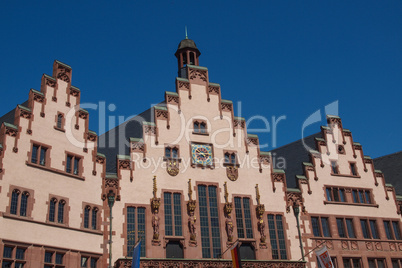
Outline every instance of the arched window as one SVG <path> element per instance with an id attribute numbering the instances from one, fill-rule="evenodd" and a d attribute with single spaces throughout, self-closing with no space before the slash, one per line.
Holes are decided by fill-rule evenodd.
<path id="1" fill-rule="evenodd" d="M 49 220 L 50 222 L 54 222 L 55 220 L 55 211 L 57 200 L 58 199 L 53 198 L 50 200 L 49 211 Z"/>
<path id="2" fill-rule="evenodd" d="M 200 126 L 199 122 L 195 121 L 194 124 L 194 131 L 195 133 L 199 133 L 200 131 Z"/>
<path id="3" fill-rule="evenodd" d="M 60 200 L 58 204 L 58 223 L 63 223 L 64 221 L 64 208 L 65 202 L 64 200 Z"/>
<path id="4" fill-rule="evenodd" d="M 200 125 L 200 132 L 202 133 L 206 133 L 206 125 L 203 121 Z"/>
<path id="5" fill-rule="evenodd" d="M 190 60 L 189 64 L 192 65 L 196 64 L 195 63 L 195 60 L 194 53 L 192 52 L 190 52 Z"/>
<path id="6" fill-rule="evenodd" d="M 92 229 L 95 230 L 97 229 L 97 216 L 98 210 L 97 208 L 93 208 L 92 213 Z"/>
<path id="7" fill-rule="evenodd" d="M 165 150 L 165 156 L 166 158 L 170 158 L 171 156 L 171 148 L 170 147 L 166 147 Z"/>
<path id="8" fill-rule="evenodd" d="M 57 128 L 60 128 L 61 129 L 63 125 L 62 122 L 63 124 L 63 116 L 62 114 L 58 114 L 57 119 Z"/>
<path id="9" fill-rule="evenodd" d="M 29 194 L 28 192 L 24 192 L 21 196 L 20 214 L 20 216 L 27 216 L 27 212 L 28 200 Z"/>
<path id="10" fill-rule="evenodd" d="M 88 206 L 86 206 L 84 212 L 84 228 L 89 228 L 89 219 L 90 207 Z"/>
<path id="11" fill-rule="evenodd" d="M 235 153 L 232 153 L 231 156 L 231 162 L 232 164 L 236 164 L 236 157 Z"/>
<path id="12" fill-rule="evenodd" d="M 183 63 L 183 67 L 187 65 L 187 54 L 185 51 L 183 54 L 182 52 Z"/>
<path id="13" fill-rule="evenodd" d="M 177 158 L 178 156 L 178 149 L 177 148 L 173 148 L 172 151 L 172 156 L 173 158 Z"/>
<path id="14" fill-rule="evenodd" d="M 14 191 L 13 189 L 11 201 L 10 213 L 15 215 L 17 214 L 18 202 L 20 191 L 16 189 Z"/>

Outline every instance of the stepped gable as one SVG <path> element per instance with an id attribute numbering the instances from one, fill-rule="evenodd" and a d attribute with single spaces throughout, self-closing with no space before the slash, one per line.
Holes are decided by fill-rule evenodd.
<path id="1" fill-rule="evenodd" d="M 14 124 L 15 116 L 15 111 L 16 107 L 9 112 L 0 117 L 0 127 L 5 121 L 5 123 Z M 27 107 L 28 105 L 28 100 L 19 105 L 22 106 Z"/>
<path id="2" fill-rule="evenodd" d="M 321 138 L 321 132 L 309 136 L 278 148 L 271 151 L 272 156 L 275 169 L 283 169 L 286 174 L 286 182 L 288 188 L 298 188 L 298 182 L 296 178 L 296 175 L 304 174 L 303 162 L 310 162 L 310 157 L 309 150 L 316 150 L 315 138 Z M 283 166 L 283 162 L 279 159 L 285 158 L 285 166 Z M 309 148 L 306 149 L 303 143 L 303 139 L 304 142 Z"/>
<path id="3" fill-rule="evenodd" d="M 392 184 L 394 186 L 395 190 L 398 195 L 402 195 L 402 151 L 400 151 L 395 153 L 376 158 L 373 160 L 374 162 L 375 169 L 382 171 L 387 182 Z"/>

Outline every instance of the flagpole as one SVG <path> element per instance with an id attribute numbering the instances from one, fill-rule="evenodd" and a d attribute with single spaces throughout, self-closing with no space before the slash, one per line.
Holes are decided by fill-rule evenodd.
<path id="1" fill-rule="evenodd" d="M 228 248 L 224 251 L 224 252 L 220 254 L 220 257 L 224 256 L 222 255 L 224 254 L 230 249 L 232 248 L 230 247 Z M 232 243 L 232 245 L 237 244 L 235 243 L 239 242 L 239 239 L 236 240 L 236 241 Z"/>
<path id="2" fill-rule="evenodd" d="M 301 259 L 306 256 L 307 256 L 313 251 L 317 248 L 321 246 L 323 244 L 327 242 L 325 241 L 322 242 L 318 245 L 308 252 L 301 258 L 297 261 L 303 260 Z"/>

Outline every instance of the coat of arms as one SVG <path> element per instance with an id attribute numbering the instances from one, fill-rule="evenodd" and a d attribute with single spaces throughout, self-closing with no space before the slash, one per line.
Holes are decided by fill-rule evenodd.
<path id="1" fill-rule="evenodd" d="M 172 176 L 176 176 L 179 172 L 179 170 L 178 163 L 176 159 L 171 159 L 167 160 L 167 170 L 168 174 Z"/>
<path id="2" fill-rule="evenodd" d="M 236 181 L 238 178 L 238 167 L 236 166 L 228 166 L 226 167 L 227 173 L 227 177 L 232 181 Z"/>

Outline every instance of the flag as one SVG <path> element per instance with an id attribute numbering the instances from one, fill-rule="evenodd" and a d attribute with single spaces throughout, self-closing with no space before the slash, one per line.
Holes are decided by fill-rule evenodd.
<path id="1" fill-rule="evenodd" d="M 317 256 L 319 262 L 321 266 L 321 267 L 326 268 L 334 268 L 334 266 L 331 259 L 328 251 L 325 245 L 324 247 L 316 251 L 315 252 Z"/>
<path id="2" fill-rule="evenodd" d="M 240 253 L 239 248 L 239 243 L 237 242 L 230 248 L 232 257 L 232 260 L 233 268 L 239 268 L 243 267 L 241 265 Z"/>
<path id="3" fill-rule="evenodd" d="M 140 268 L 140 259 L 141 245 L 141 241 L 140 241 L 134 246 L 132 258 L 132 263 L 131 268 Z"/>

